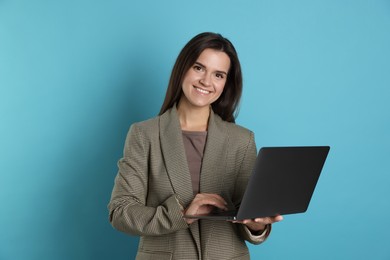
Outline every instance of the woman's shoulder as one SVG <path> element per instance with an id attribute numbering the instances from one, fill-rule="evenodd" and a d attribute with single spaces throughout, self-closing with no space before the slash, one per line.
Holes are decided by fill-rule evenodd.
<path id="1" fill-rule="evenodd" d="M 132 123 L 132 126 L 134 126 L 142 128 L 148 128 L 152 127 L 156 124 L 158 124 L 158 120 L 159 116 L 155 116 L 157 117 L 154 117 L 140 121 Z"/>
<path id="2" fill-rule="evenodd" d="M 236 123 L 230 123 L 231 125 L 230 127 L 234 130 L 232 131 L 237 131 L 237 132 L 245 134 L 249 134 L 253 133 L 252 130 L 249 129 L 243 126 Z"/>
<path id="3" fill-rule="evenodd" d="M 250 130 L 247 128 L 235 123 L 228 123 L 228 131 L 230 138 L 233 141 L 230 141 L 238 144 L 236 145 L 242 145 L 246 147 L 247 144 L 253 142 L 254 142 L 254 133 Z"/>
<path id="4" fill-rule="evenodd" d="M 132 123 L 130 127 L 130 132 L 139 132 L 148 133 L 156 131 L 157 128 L 158 130 L 158 116 L 151 118 L 145 120 Z"/>
<path id="5" fill-rule="evenodd" d="M 243 126 L 236 123 L 224 121 L 218 116 L 216 116 L 216 117 L 219 122 L 219 124 L 223 125 L 228 131 L 228 132 L 232 134 L 243 135 L 251 135 L 254 133 L 251 130 Z"/>

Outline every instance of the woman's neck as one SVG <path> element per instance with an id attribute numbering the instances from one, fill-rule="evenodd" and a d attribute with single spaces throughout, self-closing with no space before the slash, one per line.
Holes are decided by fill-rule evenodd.
<path id="1" fill-rule="evenodd" d="M 180 123 L 181 127 L 182 130 L 191 131 L 206 131 L 208 126 L 208 121 L 210 113 L 210 107 L 196 107 L 191 105 L 186 102 L 179 102 L 177 109 Z"/>

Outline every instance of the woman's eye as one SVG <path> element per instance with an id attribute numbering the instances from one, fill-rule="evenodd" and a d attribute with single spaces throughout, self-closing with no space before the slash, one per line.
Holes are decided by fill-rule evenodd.
<path id="1" fill-rule="evenodd" d="M 217 73 L 216 76 L 217 78 L 222 79 L 224 78 L 224 75 L 221 73 Z"/>
<path id="2" fill-rule="evenodd" d="M 197 71 L 202 71 L 203 68 L 201 66 L 195 65 L 194 64 L 194 69 Z"/>

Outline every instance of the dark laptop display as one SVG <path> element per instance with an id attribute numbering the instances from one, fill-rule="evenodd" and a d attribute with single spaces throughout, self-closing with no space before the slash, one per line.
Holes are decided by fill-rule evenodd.
<path id="1" fill-rule="evenodd" d="M 308 207 L 316 185 L 328 154 L 330 146 L 302 146 L 300 147 L 264 147 L 259 150 L 254 169 L 249 181 L 239 209 L 234 212 L 226 212 L 220 211 L 207 215 L 198 215 L 184 216 L 188 218 L 226 220 L 236 220 L 251 219 L 255 218 L 298 213 L 302 213 L 306 211 Z"/>

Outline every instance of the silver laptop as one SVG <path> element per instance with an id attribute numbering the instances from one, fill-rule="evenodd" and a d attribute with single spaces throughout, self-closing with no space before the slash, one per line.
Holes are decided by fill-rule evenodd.
<path id="1" fill-rule="evenodd" d="M 237 210 L 229 211 L 216 210 L 207 215 L 184 215 L 185 218 L 222 220 L 235 220 L 252 219 L 262 217 L 300 213 L 306 212 L 321 172 L 330 149 L 330 146 L 303 146 L 299 147 L 264 147 L 260 149 L 258 154 L 253 172 L 250 178 L 240 205 Z"/>

